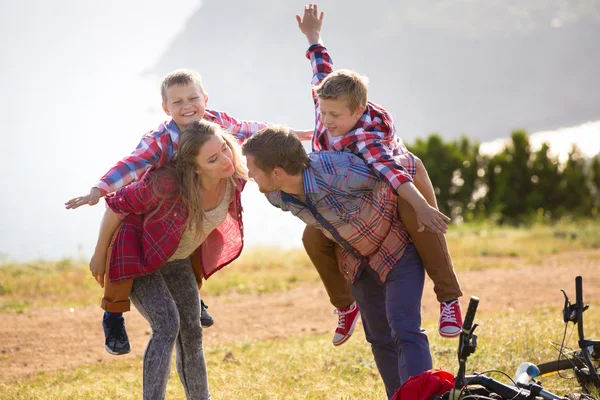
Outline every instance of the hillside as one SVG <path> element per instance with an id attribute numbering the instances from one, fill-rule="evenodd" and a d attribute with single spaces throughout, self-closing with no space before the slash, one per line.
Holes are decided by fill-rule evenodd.
<path id="1" fill-rule="evenodd" d="M 323 37 L 338 66 L 353 69 L 370 77 L 370 99 L 388 108 L 395 117 L 398 134 L 409 142 L 416 137 L 437 131 L 447 139 L 465 133 L 481 142 L 505 136 L 513 129 L 523 128 L 531 132 L 575 125 L 600 118 L 600 81 L 596 76 L 600 59 L 600 1 L 567 2 L 535 0 L 523 4 L 517 1 L 405 1 L 400 4 L 385 0 L 371 0 L 367 10 L 359 0 L 340 2 L 329 0 L 319 3 L 326 13 Z M 183 29 L 149 73 L 160 75 L 179 67 L 195 68 L 201 72 L 209 92 L 212 106 L 217 108 L 227 99 L 228 112 L 241 117 L 274 120 L 296 126 L 310 126 L 312 114 L 309 92 L 310 66 L 303 56 L 307 44 L 295 26 L 294 15 L 302 10 L 303 1 L 258 0 L 252 3 L 235 0 L 207 0 L 187 22 Z"/>

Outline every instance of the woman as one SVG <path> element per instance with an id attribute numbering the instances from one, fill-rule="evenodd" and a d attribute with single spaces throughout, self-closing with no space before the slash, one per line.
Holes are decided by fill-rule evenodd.
<path id="1" fill-rule="evenodd" d="M 212 122 L 200 121 L 191 125 L 181 133 L 179 147 L 172 165 L 151 170 L 139 181 L 123 188 L 107 198 L 108 207 L 102 222 L 97 246 L 90 265 L 91 273 L 102 286 L 105 282 L 105 269 L 109 264 L 105 293 L 113 287 L 112 293 L 128 294 L 134 305 L 150 323 L 152 334 L 144 354 L 143 371 L 143 399 L 164 399 L 173 347 L 177 348 L 177 371 L 188 399 L 209 399 L 208 381 L 202 345 L 202 329 L 200 325 L 200 304 L 196 284 L 240 256 L 243 244 L 240 195 L 248 177 L 236 140 Z M 107 256 L 112 237 L 114 241 L 110 255 Z"/>

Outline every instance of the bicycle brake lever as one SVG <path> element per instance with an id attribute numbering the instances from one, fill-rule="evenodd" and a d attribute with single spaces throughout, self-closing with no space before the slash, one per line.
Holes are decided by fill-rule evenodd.
<path id="1" fill-rule="evenodd" d="M 564 289 L 561 289 L 562 292 L 564 296 L 565 300 L 563 308 L 563 321 L 566 323 L 571 322 L 575 323 L 577 320 L 577 311 L 575 305 L 572 305 Z"/>

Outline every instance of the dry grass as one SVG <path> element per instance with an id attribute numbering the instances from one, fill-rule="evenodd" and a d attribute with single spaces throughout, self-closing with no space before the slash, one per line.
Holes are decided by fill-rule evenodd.
<path id="1" fill-rule="evenodd" d="M 386 397 L 370 349 L 360 328 L 351 341 L 340 348 L 331 347 L 328 336 L 310 335 L 295 338 L 235 343 L 205 348 L 209 373 L 209 381 L 213 398 L 218 399 L 381 399 Z M 479 339 L 477 351 L 468 362 L 468 372 L 500 369 L 512 376 L 520 363 L 527 361 L 536 363 L 551 360 L 557 355 L 547 341 L 560 341 L 563 329 L 560 318 L 560 309 L 547 309 L 486 314 L 481 311 L 477 318 Z M 0 399 L 20 399 L 24 400 L 53 399 L 138 399 L 141 392 L 141 359 L 123 362 L 101 363 L 62 372 L 40 373 L 32 379 L 12 383 L 0 384 Z M 430 333 L 430 338 L 435 367 L 456 373 L 456 341 L 443 339 Z M 571 379 L 544 378 L 546 388 L 559 394 L 564 394 L 578 391 L 577 383 Z M 589 336 L 600 337 L 600 313 L 585 315 Z M 168 387 L 167 398 L 185 398 L 176 374 L 172 372 Z M 435 321 L 428 321 L 425 326 L 429 332 L 435 332 Z M 507 383 L 506 378 L 495 376 Z"/>
<path id="2" fill-rule="evenodd" d="M 496 268 L 512 268 L 526 265 L 543 266 L 550 256 L 558 257 L 587 248 L 600 248 L 600 226 L 590 221 L 577 224 L 564 224 L 556 226 L 538 225 L 531 228 L 504 228 L 482 224 L 453 227 L 448 235 L 449 246 L 457 270 Z M 0 264 L 0 312 L 23 312 L 27 307 L 62 306 L 78 306 L 95 304 L 101 292 L 101 288 L 94 281 L 88 271 L 86 262 L 64 259 L 57 262 L 40 261 L 20 264 L 10 263 Z M 211 296 L 237 292 L 252 294 L 288 290 L 301 283 L 320 282 L 319 277 L 303 249 L 298 249 L 286 251 L 272 248 L 256 248 L 245 251 L 238 260 L 208 280 L 203 287 L 203 293 Z"/>

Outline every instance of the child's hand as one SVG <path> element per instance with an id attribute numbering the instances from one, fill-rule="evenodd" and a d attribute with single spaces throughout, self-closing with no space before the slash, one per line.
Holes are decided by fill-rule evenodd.
<path id="1" fill-rule="evenodd" d="M 301 141 L 308 141 L 312 140 L 314 134 L 314 130 L 291 130 L 292 133 Z"/>
<path id="2" fill-rule="evenodd" d="M 102 288 L 104 288 L 104 278 L 106 266 L 107 251 L 100 251 L 96 250 L 93 255 L 90 261 L 89 266 L 92 275 Z"/>
<path id="3" fill-rule="evenodd" d="M 417 215 L 418 229 L 419 232 L 422 232 L 426 227 L 437 233 L 444 234 L 446 233 L 448 227 L 446 222 L 452 220 L 435 208 L 430 206 L 427 204 L 426 206 L 415 210 Z"/>
<path id="4" fill-rule="evenodd" d="M 320 39 L 320 32 L 322 24 L 324 14 L 322 11 L 319 15 L 317 4 L 312 3 L 305 6 L 304 13 L 303 17 L 297 14 L 296 18 L 300 30 L 307 38 L 311 44 L 319 43 Z"/>
<path id="5" fill-rule="evenodd" d="M 66 209 L 74 209 L 79 207 L 85 204 L 87 204 L 91 206 L 97 204 L 99 200 L 102 196 L 100 190 L 94 187 L 95 188 L 90 189 L 90 193 L 88 195 L 84 196 L 77 197 L 70 200 L 65 203 Z"/>

